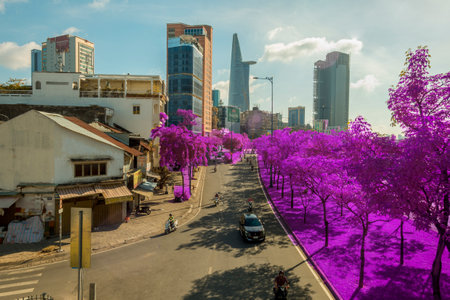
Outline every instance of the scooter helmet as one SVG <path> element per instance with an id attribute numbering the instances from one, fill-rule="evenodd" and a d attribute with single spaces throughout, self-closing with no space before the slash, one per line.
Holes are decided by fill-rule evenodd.
<path id="1" fill-rule="evenodd" d="M 279 273 L 279 275 L 284 275 L 284 271 L 282 270 L 280 270 Z"/>

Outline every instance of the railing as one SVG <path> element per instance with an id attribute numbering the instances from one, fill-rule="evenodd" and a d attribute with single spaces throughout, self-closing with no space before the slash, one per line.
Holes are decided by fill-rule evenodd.
<path id="1" fill-rule="evenodd" d="M 45 293 L 40 294 L 42 295 L 33 295 L 20 298 L 16 298 L 16 300 L 54 300 L 54 298 L 49 295 Z"/>
<path id="2" fill-rule="evenodd" d="M 0 95 L 30 95 L 32 94 L 32 90 L 14 90 L 0 89 Z"/>
<path id="3" fill-rule="evenodd" d="M 158 93 L 152 93 L 148 91 L 127 91 L 126 97 L 124 91 L 109 91 L 101 90 L 100 93 L 100 97 L 105 98 L 151 98 L 158 97 L 162 94 Z M 95 98 L 99 97 L 99 93 L 96 89 L 95 91 L 80 91 L 79 97 L 83 97 L 90 98 Z"/>

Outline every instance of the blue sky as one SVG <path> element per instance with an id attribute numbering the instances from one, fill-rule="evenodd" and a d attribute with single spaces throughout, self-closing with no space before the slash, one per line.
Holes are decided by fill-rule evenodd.
<path id="1" fill-rule="evenodd" d="M 30 49 L 39 47 L 46 38 L 68 33 L 87 39 L 95 44 L 95 72 L 103 74 L 122 74 L 159 75 L 165 79 L 166 51 L 166 24 L 178 22 L 189 24 L 207 24 L 213 26 L 213 86 L 221 90 L 221 97 L 226 105 L 233 33 L 238 33 L 243 59 L 259 61 L 250 70 L 252 76 L 274 76 L 274 111 L 282 113 L 286 120 L 288 107 L 301 105 L 306 107 L 306 121 L 310 122 L 312 117 L 313 77 L 314 62 L 325 57 L 327 52 L 338 50 L 351 52 L 350 81 L 350 119 L 362 114 L 372 125 L 375 130 L 384 133 L 400 133 L 400 129 L 390 127 L 390 113 L 386 107 L 389 86 L 396 84 L 405 60 L 405 51 L 420 45 L 428 45 L 431 55 L 431 74 L 450 72 L 450 17 L 450 1 L 442 0 L 419 1 L 415 0 L 401 1 L 295 1 L 235 0 L 219 1 L 211 0 L 189 1 L 91 0 L 87 1 L 41 0 L 0 0 L 0 82 L 6 82 L 10 77 L 30 79 Z M 270 110 L 270 85 L 269 81 L 251 80 L 251 105 L 259 105 L 260 109 Z"/>

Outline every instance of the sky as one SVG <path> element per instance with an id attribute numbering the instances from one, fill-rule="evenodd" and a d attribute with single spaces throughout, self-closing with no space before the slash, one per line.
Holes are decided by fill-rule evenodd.
<path id="1" fill-rule="evenodd" d="M 95 44 L 95 74 L 115 74 L 158 75 L 166 79 L 166 24 L 179 22 L 192 25 L 205 24 L 213 26 L 213 88 L 220 89 L 223 103 L 228 105 L 228 88 L 233 33 L 238 34 L 243 60 L 253 60 L 258 62 L 250 69 L 250 105 L 270 112 L 270 82 L 265 80 L 252 80 L 253 76 L 274 78 L 274 113 L 282 113 L 283 120 L 287 121 L 288 107 L 306 106 L 306 123 L 312 122 L 313 88 L 313 69 L 316 61 L 325 59 L 327 53 L 335 50 L 350 53 L 350 120 L 362 115 L 373 127 L 375 131 L 387 134 L 400 134 L 400 127 L 390 127 L 391 116 L 386 104 L 389 88 L 398 82 L 399 74 L 404 67 L 406 50 L 428 45 L 431 56 L 431 74 L 450 72 L 450 17 L 450 0 L 419 1 L 415 0 L 332 1 L 318 0 L 282 0 L 268 1 L 264 0 L 228 1 L 204 0 L 192 1 L 104 0 L 69 1 L 59 0 L 0 0 L 0 82 L 5 82 L 12 78 L 24 78 L 30 81 L 30 49 L 40 49 L 42 43 L 48 38 L 68 33 L 87 39 Z"/>

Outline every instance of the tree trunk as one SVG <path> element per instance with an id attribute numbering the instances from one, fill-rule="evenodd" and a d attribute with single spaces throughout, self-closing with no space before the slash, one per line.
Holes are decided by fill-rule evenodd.
<path id="1" fill-rule="evenodd" d="M 192 166 L 189 166 L 189 170 L 188 174 L 189 178 L 189 195 L 191 195 L 192 191 L 191 192 L 192 178 Z"/>
<path id="2" fill-rule="evenodd" d="M 283 174 L 282 179 L 282 186 L 281 197 L 284 198 L 284 189 L 285 177 Z"/>
<path id="3" fill-rule="evenodd" d="M 365 258 L 365 241 L 368 231 L 368 225 L 366 226 L 363 225 L 363 232 L 361 248 L 360 261 L 361 259 L 360 269 L 359 284 L 359 288 L 362 288 L 364 284 L 364 276 Z"/>
<path id="4" fill-rule="evenodd" d="M 438 245 L 436 254 L 435 258 L 433 262 L 431 276 L 432 274 L 432 279 L 433 295 L 435 300 L 439 300 L 441 299 L 440 288 L 440 278 L 442 266 L 442 262 L 441 261 L 442 257 L 445 247 L 445 236 L 440 234 L 439 237 Z"/>
<path id="5" fill-rule="evenodd" d="M 401 238 L 400 243 L 400 265 L 403 266 L 404 262 L 404 222 L 402 218 L 400 226 L 400 236 Z"/>
<path id="6" fill-rule="evenodd" d="M 294 205 L 294 190 L 292 184 L 291 185 L 291 209 L 293 209 Z"/>
<path id="7" fill-rule="evenodd" d="M 326 215 L 326 203 L 325 201 L 321 199 L 321 200 L 323 207 L 323 214 L 325 230 L 325 247 L 328 247 L 328 223 Z"/>
<path id="8" fill-rule="evenodd" d="M 280 171 L 278 167 L 277 170 L 277 191 L 279 188 L 279 183 L 280 175 Z"/>
<path id="9" fill-rule="evenodd" d="M 342 218 L 343 214 L 343 205 L 340 205 L 341 210 L 340 211 L 340 215 Z"/>

